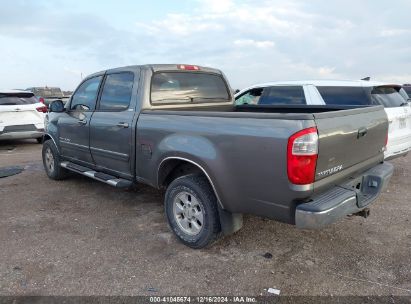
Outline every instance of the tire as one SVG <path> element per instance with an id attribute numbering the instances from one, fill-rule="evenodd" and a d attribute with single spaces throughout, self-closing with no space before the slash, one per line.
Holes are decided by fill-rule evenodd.
<path id="1" fill-rule="evenodd" d="M 36 139 L 36 140 L 38 144 L 42 144 L 43 142 L 43 138 L 41 137 L 37 138 Z"/>
<path id="2" fill-rule="evenodd" d="M 43 143 L 42 153 L 43 165 L 47 175 L 50 179 L 57 180 L 61 180 L 65 179 L 68 175 L 68 173 L 65 169 L 60 166 L 60 157 L 57 149 L 54 144 L 52 140 L 48 140 Z"/>
<path id="3" fill-rule="evenodd" d="M 180 177 L 174 180 L 168 187 L 165 196 L 165 212 L 169 226 L 177 237 L 183 244 L 196 249 L 203 248 L 211 244 L 219 237 L 221 229 L 218 213 L 217 199 L 207 179 L 201 175 L 193 174 Z"/>

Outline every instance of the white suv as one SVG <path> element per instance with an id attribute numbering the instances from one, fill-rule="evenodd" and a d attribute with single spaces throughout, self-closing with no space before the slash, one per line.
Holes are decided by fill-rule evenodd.
<path id="1" fill-rule="evenodd" d="M 400 95 L 401 85 L 360 80 L 356 81 L 322 80 L 309 80 L 307 81 L 294 81 L 274 82 L 256 85 L 243 90 L 239 92 L 235 95 L 236 105 L 248 104 L 269 105 L 315 105 L 358 106 L 383 105 L 389 121 L 389 129 L 387 149 L 385 153 L 385 159 L 389 159 L 408 154 L 411 149 L 411 108 L 409 104 L 401 93 Z"/>
<path id="2" fill-rule="evenodd" d="M 47 107 L 43 104 L 39 102 L 32 92 L 9 90 L 0 90 L 0 140 L 7 139 L 25 139 L 30 138 L 37 139 L 38 142 L 41 143 L 44 130 L 44 116 L 47 111 Z"/>

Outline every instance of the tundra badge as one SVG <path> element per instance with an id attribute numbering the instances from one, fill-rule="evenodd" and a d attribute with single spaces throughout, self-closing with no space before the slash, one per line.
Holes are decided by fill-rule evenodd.
<path id="1" fill-rule="evenodd" d="M 343 168 L 343 166 L 341 165 L 334 167 L 321 172 L 317 173 L 318 176 L 325 176 L 336 173 L 337 172 L 342 170 Z"/>

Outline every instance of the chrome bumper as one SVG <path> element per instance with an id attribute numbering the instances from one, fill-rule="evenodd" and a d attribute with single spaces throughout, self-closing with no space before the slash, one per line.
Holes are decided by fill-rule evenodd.
<path id="1" fill-rule="evenodd" d="M 367 171 L 360 176 L 344 184 L 336 186 L 330 190 L 317 196 L 314 196 L 310 202 L 298 205 L 296 209 L 295 222 L 297 227 L 303 229 L 318 229 L 330 224 L 345 216 L 359 212 L 370 205 L 374 201 L 385 188 L 389 181 L 393 173 L 393 166 L 389 163 L 383 163 Z"/>

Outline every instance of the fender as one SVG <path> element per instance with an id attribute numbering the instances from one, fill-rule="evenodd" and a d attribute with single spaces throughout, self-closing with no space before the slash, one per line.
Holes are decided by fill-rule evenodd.
<path id="1" fill-rule="evenodd" d="M 173 159 L 185 161 L 190 163 L 194 165 L 200 169 L 204 174 L 208 180 L 213 189 L 214 192 L 217 198 L 218 203 L 220 208 L 224 209 L 223 205 L 221 201 L 217 191 L 212 180 L 210 176 L 207 172 L 201 165 L 194 161 L 183 157 L 175 156 L 168 156 L 163 159 L 160 163 L 157 170 L 157 185 L 159 185 L 159 173 L 162 167 L 163 163 L 167 161 L 168 160 Z"/>

